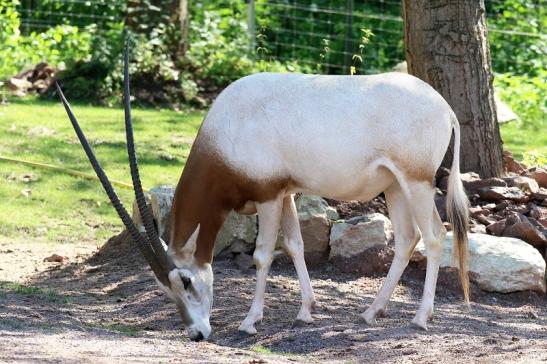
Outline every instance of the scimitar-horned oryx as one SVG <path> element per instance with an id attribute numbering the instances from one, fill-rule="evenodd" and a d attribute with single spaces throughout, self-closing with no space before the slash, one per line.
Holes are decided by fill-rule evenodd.
<path id="1" fill-rule="evenodd" d="M 467 200 L 459 175 L 460 133 L 458 121 L 447 102 L 429 85 L 410 75 L 391 73 L 368 76 L 333 76 L 262 73 L 242 78 L 225 89 L 214 102 L 197 135 L 176 190 L 171 213 L 171 230 L 168 250 L 159 238 L 150 211 L 146 205 L 140 181 L 134 149 L 130 110 L 127 53 L 126 49 L 124 80 L 125 121 L 129 159 L 136 197 L 147 235 L 141 234 L 121 204 L 97 161 L 60 88 L 58 92 L 81 143 L 116 210 L 152 269 L 160 286 L 176 304 L 191 340 L 207 339 L 211 335 L 210 318 L 213 295 L 213 274 L 211 266 L 215 239 L 227 214 L 232 210 L 245 214 L 259 213 L 259 229 L 254 256 L 257 271 L 255 295 L 249 312 L 239 328 L 243 333 L 256 334 L 255 323 L 262 319 L 266 281 L 279 228 L 284 231 L 284 247 L 293 260 L 301 288 L 302 304 L 296 320 L 311 323 L 314 295 L 303 256 L 303 243 L 293 196 L 297 193 L 315 194 L 338 200 L 369 200 L 384 192 L 395 237 L 395 255 L 386 279 L 373 303 L 362 315 L 368 324 L 375 324 L 375 316 L 383 313 L 417 242 L 422 236 L 427 252 L 427 268 L 422 301 L 412 322 L 423 330 L 433 311 L 435 290 L 445 232 L 434 203 L 434 177 L 454 133 L 454 154 L 448 186 L 447 211 L 454 230 L 454 255 L 458 258 L 464 297 L 468 302 L 467 251 Z"/>

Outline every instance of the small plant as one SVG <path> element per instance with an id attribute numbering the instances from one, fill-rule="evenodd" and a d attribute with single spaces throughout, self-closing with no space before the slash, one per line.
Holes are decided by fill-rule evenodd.
<path id="1" fill-rule="evenodd" d="M 61 295 L 54 291 L 50 289 L 33 286 L 28 286 L 24 285 L 14 282 L 0 282 L 0 291 L 4 296 L 6 292 L 10 292 L 28 297 L 43 299 L 50 302 L 59 303 L 69 303 L 68 298 Z"/>
<path id="2" fill-rule="evenodd" d="M 369 29 L 361 28 L 360 30 L 361 34 L 360 41 L 357 52 L 352 56 L 352 64 L 350 68 L 350 74 L 353 75 L 357 73 L 357 67 L 362 65 L 364 62 L 364 51 L 366 47 L 370 42 L 370 38 L 374 36 L 374 33 Z"/>
<path id="3" fill-rule="evenodd" d="M 322 73 L 323 72 L 327 73 L 328 71 L 328 67 L 327 65 L 326 69 L 322 68 L 327 64 L 328 65 L 329 61 L 329 56 L 331 51 L 330 44 L 330 40 L 328 39 L 323 39 L 321 40 L 322 46 L 321 51 L 319 55 L 320 59 L 320 64 L 319 62 L 316 66 L 318 73 Z"/>

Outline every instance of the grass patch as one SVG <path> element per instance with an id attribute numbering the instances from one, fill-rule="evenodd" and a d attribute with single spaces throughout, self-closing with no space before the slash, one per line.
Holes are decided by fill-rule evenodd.
<path id="1" fill-rule="evenodd" d="M 0 293 L 4 296 L 7 292 L 24 296 L 55 303 L 62 303 L 66 304 L 70 302 L 68 297 L 61 295 L 54 291 L 50 289 L 34 286 L 30 286 L 24 285 L 14 282 L 0 282 Z"/>
<path id="2" fill-rule="evenodd" d="M 261 345 L 256 345 L 252 347 L 251 348 L 250 350 L 256 353 L 263 354 L 275 354 L 272 350 L 268 348 Z"/>
<path id="3" fill-rule="evenodd" d="M 501 126 L 500 131 L 504 145 L 504 150 L 510 150 L 517 159 L 523 161 L 528 164 L 541 165 L 547 165 L 547 123 L 541 123 L 542 127 L 539 129 L 532 127 L 527 127 L 518 122 L 511 122 Z"/>
<path id="4" fill-rule="evenodd" d="M 112 324 L 92 323 L 85 323 L 85 326 L 92 328 L 105 330 L 125 335 L 126 336 L 131 336 L 133 337 L 138 335 L 142 330 L 136 327 L 128 326 L 117 324 Z"/>
<path id="5" fill-rule="evenodd" d="M 3 202 L 3 210 L 0 216 L 0 234 L 6 237 L 34 237 L 57 243 L 87 240 L 101 243 L 123 227 L 98 181 L 90 181 L 51 171 L 0 161 L 0 198 Z M 28 98 L 14 101 L 6 106 L 0 106 L 0 155 L 59 166 L 87 173 L 94 174 L 60 103 Z M 133 118 L 137 153 L 143 186 L 150 187 L 161 184 L 176 184 L 203 116 L 201 112 L 178 113 L 170 110 L 134 109 Z M 109 178 L 131 183 L 126 150 L 123 110 L 78 104 L 72 107 Z M 132 190 L 117 188 L 117 192 L 129 211 L 134 197 Z"/>

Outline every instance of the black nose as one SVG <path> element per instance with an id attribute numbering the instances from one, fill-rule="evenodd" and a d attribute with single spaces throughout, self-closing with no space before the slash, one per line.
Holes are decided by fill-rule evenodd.
<path id="1" fill-rule="evenodd" d="M 198 332 L 198 334 L 196 336 L 191 338 L 192 340 L 193 341 L 198 342 L 203 340 L 204 338 L 203 334 L 200 332 Z"/>

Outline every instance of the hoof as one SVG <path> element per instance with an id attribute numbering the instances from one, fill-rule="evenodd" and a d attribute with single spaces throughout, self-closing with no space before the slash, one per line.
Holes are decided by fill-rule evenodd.
<path id="1" fill-rule="evenodd" d="M 309 324 L 313 322 L 314 320 L 309 312 L 301 312 L 297 315 L 296 320 L 296 322 L 300 322 L 304 324 Z"/>
<path id="2" fill-rule="evenodd" d="M 411 322 L 413 326 L 419 329 L 426 331 L 428 331 L 428 326 L 427 328 L 426 320 L 419 319 L 418 317 L 415 317 Z"/>
<path id="3" fill-rule="evenodd" d="M 246 326 L 242 324 L 238 329 L 239 333 L 253 336 L 257 334 L 257 332 L 256 328 L 252 325 Z"/>
<path id="4" fill-rule="evenodd" d="M 365 322 L 370 326 L 376 326 L 377 324 L 376 318 L 374 313 L 368 310 L 359 315 L 365 320 Z"/>

